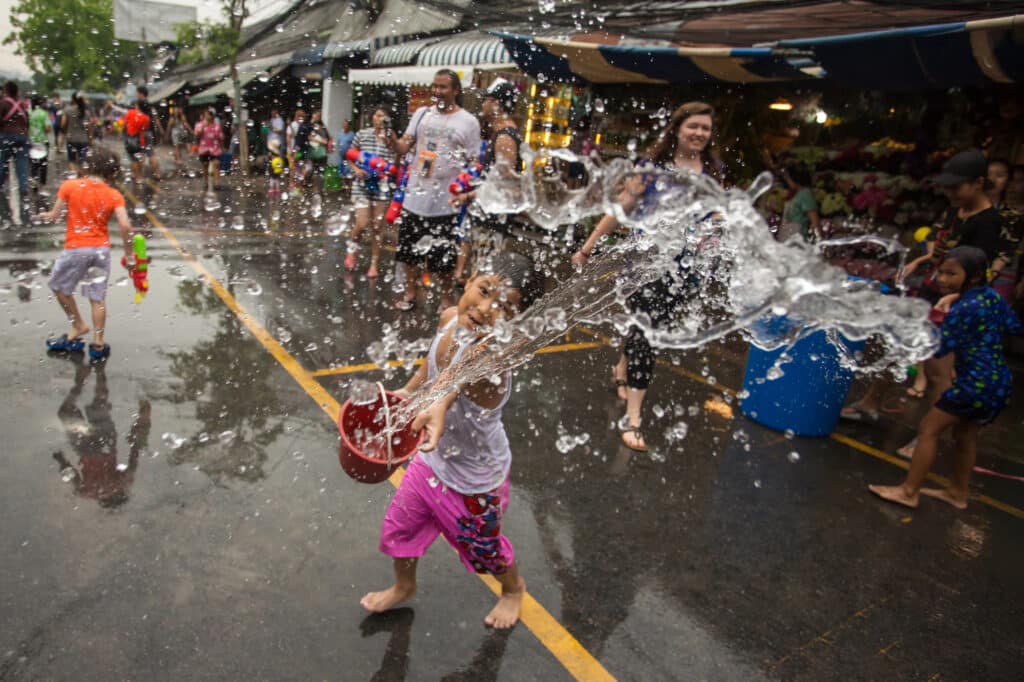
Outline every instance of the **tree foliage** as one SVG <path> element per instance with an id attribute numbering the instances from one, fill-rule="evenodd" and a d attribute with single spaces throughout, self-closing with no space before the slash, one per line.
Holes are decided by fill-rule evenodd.
<path id="1" fill-rule="evenodd" d="M 14 45 L 17 53 L 22 56 L 44 89 L 69 88 L 110 92 L 125 70 L 129 70 L 138 49 L 136 42 L 115 40 L 113 20 L 113 0 L 17 0 L 11 10 L 10 18 L 13 30 L 4 40 L 4 44 Z"/>
<path id="2" fill-rule="evenodd" d="M 207 62 L 222 62 L 230 60 L 237 49 L 239 40 L 239 30 L 226 24 L 206 21 L 179 24 L 175 27 L 178 49 L 177 60 L 178 64 L 193 64 Z"/>

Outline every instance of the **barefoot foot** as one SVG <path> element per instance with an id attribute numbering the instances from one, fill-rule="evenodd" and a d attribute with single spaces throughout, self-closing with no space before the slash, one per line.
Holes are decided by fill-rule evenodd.
<path id="1" fill-rule="evenodd" d="M 922 488 L 920 493 L 945 502 L 960 510 L 965 510 L 968 505 L 968 499 L 966 495 L 962 495 L 953 491 L 949 488 Z"/>
<path id="2" fill-rule="evenodd" d="M 517 588 L 513 591 L 503 590 L 498 602 L 484 620 L 485 624 L 496 629 L 507 629 L 512 627 L 518 622 L 524 597 L 526 592 L 526 585 L 524 580 L 520 577 Z"/>
<path id="3" fill-rule="evenodd" d="M 402 587 L 395 585 L 384 591 L 367 593 L 361 600 L 360 603 L 363 608 L 370 612 L 379 613 L 387 611 L 393 608 L 399 604 L 414 597 L 416 592 L 415 587 Z"/>
<path id="4" fill-rule="evenodd" d="M 83 323 L 81 326 L 72 325 L 71 330 L 67 335 L 69 341 L 73 341 L 88 334 L 91 330 L 89 326 Z"/>
<path id="5" fill-rule="evenodd" d="M 917 494 L 911 495 L 906 492 L 902 486 L 891 486 L 869 485 L 869 490 L 882 499 L 911 508 L 917 508 L 919 503 L 919 497 Z"/>

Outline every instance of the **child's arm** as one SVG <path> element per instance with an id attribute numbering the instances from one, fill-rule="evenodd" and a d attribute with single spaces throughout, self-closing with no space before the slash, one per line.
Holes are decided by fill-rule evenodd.
<path id="1" fill-rule="evenodd" d="M 53 208 L 50 211 L 37 214 L 35 219 L 46 222 L 55 222 L 60 216 L 65 204 L 64 200 L 58 196 Z"/>
<path id="2" fill-rule="evenodd" d="M 131 246 L 132 226 L 126 210 L 124 206 L 118 206 L 115 210 L 115 216 L 117 220 L 124 250 L 124 254 L 127 261 L 131 261 L 133 256 Z"/>

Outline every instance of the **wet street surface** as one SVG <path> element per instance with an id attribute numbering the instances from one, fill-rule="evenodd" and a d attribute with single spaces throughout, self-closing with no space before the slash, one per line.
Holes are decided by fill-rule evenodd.
<path id="1" fill-rule="evenodd" d="M 137 306 L 126 270 L 114 264 L 106 334 L 114 352 L 105 366 L 46 353 L 43 340 L 66 326 L 45 282 L 63 243 L 63 225 L 15 226 L 0 232 L 0 323 L 5 331 L 4 494 L 0 500 L 0 679 L 598 680 L 1017 680 L 1024 585 L 1024 493 L 1018 480 L 976 473 L 975 498 L 965 513 L 926 498 L 914 513 L 869 495 L 867 483 L 900 481 L 904 472 L 894 451 L 911 437 L 923 407 L 912 401 L 876 424 L 845 424 L 829 439 L 788 438 L 743 418 L 734 395 L 742 380 L 746 345 L 735 339 L 686 354 L 663 354 L 646 406 L 650 455 L 622 448 L 615 426 L 623 408 L 610 389 L 609 372 L 616 355 L 608 329 L 577 329 L 519 370 L 505 420 L 514 455 L 511 503 L 505 526 L 534 601 L 512 633 L 490 632 L 481 621 L 495 600 L 486 583 L 466 572 L 442 540 L 421 561 L 419 595 L 403 610 L 368 618 L 357 602 L 364 593 L 390 584 L 391 561 L 377 551 L 381 519 L 395 488 L 354 482 L 339 466 L 336 413 L 354 377 L 401 386 L 409 369 L 375 370 L 366 350 L 390 323 L 408 341 L 432 336 L 437 302 L 423 301 L 414 313 L 395 312 L 390 260 L 379 282 L 343 271 L 344 238 L 331 234 L 342 200 L 329 194 L 321 216 L 300 198 L 267 205 L 261 179 L 226 182 L 215 205 L 205 203 L 197 179 L 170 178 L 159 189 L 136 185 L 134 223 L 151 230 L 150 294 Z M 978 466 L 1012 476 L 1024 476 L 1024 401 L 1017 395 L 1013 408 L 982 433 Z M 948 476 L 951 458 L 947 442 L 936 471 Z M 665 433 L 682 422 L 688 433 L 675 441 Z"/>

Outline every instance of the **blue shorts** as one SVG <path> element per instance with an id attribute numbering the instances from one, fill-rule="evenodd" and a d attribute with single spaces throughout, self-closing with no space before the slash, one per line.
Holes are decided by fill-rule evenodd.
<path id="1" fill-rule="evenodd" d="M 56 260 L 49 283 L 50 290 L 67 295 L 73 295 L 76 286 L 82 282 L 82 294 L 91 301 L 98 302 L 105 300 L 111 266 L 110 247 L 83 247 L 64 250 Z"/>

